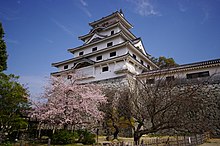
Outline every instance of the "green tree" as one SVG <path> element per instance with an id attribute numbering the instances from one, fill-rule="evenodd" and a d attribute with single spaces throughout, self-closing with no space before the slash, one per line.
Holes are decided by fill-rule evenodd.
<path id="1" fill-rule="evenodd" d="M 167 68 L 174 67 L 178 66 L 178 65 L 173 58 L 167 58 L 163 56 L 161 56 L 158 58 L 152 57 L 151 60 L 157 65 L 161 68 Z"/>
<path id="2" fill-rule="evenodd" d="M 2 72 L 3 71 L 7 69 L 7 56 L 6 45 L 3 39 L 4 33 L 1 23 L 0 24 L 0 143 L 11 136 L 12 133 L 18 131 L 19 129 L 26 128 L 27 126 L 27 122 L 24 117 L 25 112 L 29 109 L 28 98 L 27 100 L 28 95 L 27 91 L 18 81 L 18 76 L 12 75 L 14 74 L 7 75 Z"/>
<path id="3" fill-rule="evenodd" d="M 0 73 L 0 136 L 2 140 L 0 138 L 0 142 L 5 140 L 3 139 L 7 137 L 8 137 L 14 132 L 27 127 L 27 121 L 24 117 L 25 111 L 29 108 L 28 99 L 27 100 L 28 95 L 27 90 L 17 81 L 18 77 L 14 75 L 5 75 L 4 73 Z"/>
<path id="4" fill-rule="evenodd" d="M 131 131 L 131 127 L 130 124 L 133 120 L 130 114 L 130 108 L 128 103 L 128 99 L 125 99 L 129 96 L 126 96 L 127 94 L 126 88 L 120 88 L 119 86 L 115 85 L 116 86 L 112 86 L 109 88 L 104 89 L 105 96 L 107 97 L 107 102 L 101 106 L 100 110 L 104 112 L 105 113 L 104 120 L 104 127 L 106 131 L 105 131 L 108 137 L 106 138 L 110 141 L 109 137 L 113 132 L 113 140 L 118 138 L 119 133 L 121 133 L 123 135 L 129 135 L 129 128 Z"/>
<path id="5" fill-rule="evenodd" d="M 4 35 L 4 31 L 1 23 L 0 21 L 0 72 L 7 69 L 7 56 L 6 45 L 3 39 Z"/>

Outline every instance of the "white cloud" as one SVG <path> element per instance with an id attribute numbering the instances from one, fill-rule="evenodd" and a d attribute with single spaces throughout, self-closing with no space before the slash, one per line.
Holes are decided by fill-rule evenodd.
<path id="1" fill-rule="evenodd" d="M 202 24 L 204 24 L 207 20 L 208 22 L 208 20 L 210 16 L 209 12 L 208 11 L 204 11 L 204 15 L 202 20 L 201 23 Z"/>
<path id="2" fill-rule="evenodd" d="M 56 20 L 52 18 L 51 21 L 52 19 L 52 23 L 53 22 L 60 28 L 65 32 L 71 35 L 73 35 L 72 31 L 67 28 L 67 27 Z"/>
<path id="3" fill-rule="evenodd" d="M 10 8 L 5 8 L 0 6 L 0 19 L 3 19 L 9 21 L 13 21 L 21 19 L 20 18 L 19 16 L 18 18 L 19 12 L 20 11 L 9 9 Z"/>
<path id="4" fill-rule="evenodd" d="M 6 39 L 6 43 L 13 44 L 19 44 L 19 41 L 17 40 L 10 39 Z"/>
<path id="5" fill-rule="evenodd" d="M 183 4 L 179 2 L 178 4 L 179 8 L 179 11 L 184 12 L 188 11 L 187 10 L 187 7 L 183 5 Z"/>
<path id="6" fill-rule="evenodd" d="M 134 6 L 134 11 L 140 15 L 143 16 L 160 16 L 160 13 L 159 12 L 155 10 L 154 6 L 151 4 L 150 0 L 127 0 L 127 2 L 129 2 L 133 4 Z"/>
<path id="7" fill-rule="evenodd" d="M 54 43 L 54 41 L 50 39 L 45 38 L 44 40 L 49 43 L 52 44 Z"/>
<path id="8" fill-rule="evenodd" d="M 88 5 L 84 0 L 80 0 L 81 4 L 84 6 L 88 6 Z"/>
<path id="9" fill-rule="evenodd" d="M 92 15 L 87 8 L 83 7 L 80 9 L 82 9 L 84 13 L 87 13 L 85 14 L 89 17 L 92 17 Z"/>
<path id="10" fill-rule="evenodd" d="M 92 17 L 92 15 L 88 9 L 88 3 L 84 0 L 80 0 L 80 4 L 82 4 L 78 7 L 89 17 Z"/>

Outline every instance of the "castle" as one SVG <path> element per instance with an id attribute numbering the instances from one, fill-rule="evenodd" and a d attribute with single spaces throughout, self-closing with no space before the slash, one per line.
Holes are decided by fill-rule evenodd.
<path id="1" fill-rule="evenodd" d="M 89 23 L 92 28 L 89 33 L 79 37 L 79 39 L 83 41 L 83 45 L 73 48 L 67 50 L 73 54 L 73 58 L 66 60 L 60 62 L 52 63 L 52 66 L 57 67 L 58 71 L 50 74 L 55 77 L 61 76 L 65 78 L 70 79 L 73 72 L 77 72 L 83 75 L 80 80 L 81 83 L 108 81 L 113 80 L 126 78 L 128 76 L 137 77 L 143 79 L 149 80 L 150 84 L 154 82 L 154 78 L 159 76 L 159 75 L 163 74 L 166 80 L 171 80 L 175 78 L 179 77 L 187 79 L 192 79 L 205 78 L 210 76 L 216 73 L 220 72 L 220 59 L 211 60 L 182 65 L 175 67 L 167 69 L 160 69 L 156 64 L 151 61 L 150 56 L 145 50 L 143 43 L 140 37 L 136 37 L 130 30 L 132 26 L 125 18 L 122 11 L 117 11 L 96 21 Z"/>

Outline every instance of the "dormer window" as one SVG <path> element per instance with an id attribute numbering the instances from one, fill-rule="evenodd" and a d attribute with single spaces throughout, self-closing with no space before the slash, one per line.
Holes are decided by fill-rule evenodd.
<path id="1" fill-rule="evenodd" d="M 79 51 L 79 56 L 81 56 L 85 53 L 82 51 L 80 53 Z"/>
<path id="2" fill-rule="evenodd" d="M 109 42 L 108 44 L 107 42 L 107 47 L 113 46 L 113 42 Z"/>
<path id="3" fill-rule="evenodd" d="M 92 48 L 92 52 L 97 51 L 97 47 L 93 47 L 95 48 Z"/>
<path id="4" fill-rule="evenodd" d="M 112 36 L 114 34 L 114 30 L 112 30 L 111 33 Z"/>

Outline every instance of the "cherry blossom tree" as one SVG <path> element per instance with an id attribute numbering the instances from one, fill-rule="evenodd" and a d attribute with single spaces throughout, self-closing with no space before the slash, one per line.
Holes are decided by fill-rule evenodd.
<path id="1" fill-rule="evenodd" d="M 127 95 L 129 100 L 131 109 L 130 109 L 132 117 L 135 119 L 135 124 L 131 122 L 131 126 L 133 126 L 134 135 L 134 140 L 137 145 L 142 135 L 155 133 L 172 134 L 200 133 L 211 130 L 212 128 L 211 121 L 212 123 L 212 116 L 216 113 L 212 111 L 217 111 L 217 107 L 215 102 L 218 98 L 219 94 L 215 94 L 216 92 L 214 86 L 211 82 L 212 77 L 204 79 L 196 80 L 192 81 L 183 79 L 177 79 L 169 81 L 164 79 L 164 77 L 158 77 L 153 84 L 147 79 L 138 79 L 130 81 L 129 88 Z M 127 94 L 123 94 L 124 96 Z"/>
<path id="2" fill-rule="evenodd" d="M 51 77 L 49 84 L 45 89 L 43 96 L 43 98 L 47 100 L 47 103 L 35 104 L 35 107 L 31 113 L 31 118 L 36 118 L 42 123 L 51 126 L 52 124 L 54 128 L 72 126 L 76 127 L 78 126 L 83 127 L 96 125 L 97 122 L 101 120 L 103 116 L 103 112 L 99 111 L 98 107 L 102 103 L 106 103 L 106 97 L 102 93 L 100 86 L 93 84 L 77 84 L 77 75 L 72 75 L 72 79 L 65 79 L 61 77 L 57 78 Z"/>

